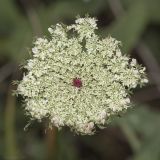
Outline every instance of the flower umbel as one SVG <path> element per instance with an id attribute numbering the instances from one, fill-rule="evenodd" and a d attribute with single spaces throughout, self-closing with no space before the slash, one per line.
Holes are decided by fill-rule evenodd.
<path id="1" fill-rule="evenodd" d="M 130 99 L 130 90 L 138 85 L 142 85 L 148 82 L 145 73 L 145 68 L 138 65 L 135 59 L 131 59 L 125 55 L 121 55 L 120 42 L 110 36 L 103 39 L 100 38 L 94 33 L 97 28 L 96 19 L 87 17 L 85 18 L 78 18 L 73 25 L 67 26 L 59 24 L 48 29 L 51 35 L 51 39 L 39 38 L 34 42 L 34 48 L 32 48 L 33 57 L 27 61 L 27 65 L 23 67 L 28 70 L 19 84 L 17 89 L 17 93 L 23 95 L 25 102 L 25 110 L 32 118 L 41 121 L 42 119 L 47 117 L 52 125 L 60 128 L 64 126 L 68 126 L 77 133 L 82 134 L 93 134 L 95 130 L 95 126 L 101 127 L 108 123 L 111 117 L 115 116 L 120 113 L 126 111 L 127 108 L 131 106 Z"/>

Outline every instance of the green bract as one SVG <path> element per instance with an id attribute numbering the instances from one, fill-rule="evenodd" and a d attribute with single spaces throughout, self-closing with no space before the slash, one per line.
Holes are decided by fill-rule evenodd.
<path id="1" fill-rule="evenodd" d="M 107 37 L 103 39 L 100 38 L 94 33 L 97 28 L 96 19 L 87 17 L 85 18 L 78 18 L 73 25 L 67 26 L 59 24 L 48 29 L 51 35 L 51 39 L 39 38 L 35 41 L 33 51 L 33 57 L 27 61 L 27 65 L 25 67 L 28 71 L 19 84 L 17 90 L 17 92 L 23 96 L 25 101 L 25 108 L 28 114 L 34 119 L 41 121 L 42 119 L 47 117 L 52 125 L 60 128 L 64 126 L 68 126 L 77 133 L 82 134 L 93 134 L 95 130 L 95 126 L 101 127 L 110 121 L 110 118 L 124 111 L 131 106 L 129 95 L 130 90 L 138 85 L 141 85 L 148 82 L 148 81 L 145 75 L 145 68 L 138 65 L 135 59 L 129 59 L 126 55 L 122 55 L 119 47 L 120 42 L 111 37 Z"/>

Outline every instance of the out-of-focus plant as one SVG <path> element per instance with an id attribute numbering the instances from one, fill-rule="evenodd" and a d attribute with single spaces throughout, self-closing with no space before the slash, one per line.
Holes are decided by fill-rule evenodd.
<path id="1" fill-rule="evenodd" d="M 134 152 L 133 160 L 149 160 L 153 159 L 154 160 L 158 160 L 160 157 L 160 151 L 159 147 L 160 143 L 160 118 L 159 113 L 156 113 L 147 109 L 146 109 L 143 107 L 130 112 L 125 118 L 120 120 L 118 123 L 121 127 L 129 142 Z"/>

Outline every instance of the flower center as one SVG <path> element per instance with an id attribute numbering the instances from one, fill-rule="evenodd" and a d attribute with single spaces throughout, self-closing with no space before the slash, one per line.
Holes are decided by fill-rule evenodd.
<path id="1" fill-rule="evenodd" d="M 74 78 L 73 81 L 73 86 L 77 87 L 78 88 L 82 87 L 82 82 L 80 78 Z"/>

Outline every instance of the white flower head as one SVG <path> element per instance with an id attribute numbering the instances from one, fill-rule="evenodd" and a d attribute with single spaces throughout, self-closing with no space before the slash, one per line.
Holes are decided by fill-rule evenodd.
<path id="1" fill-rule="evenodd" d="M 32 118 L 40 121 L 44 118 L 47 118 L 53 126 L 60 128 L 67 126 L 79 134 L 93 134 L 95 131 L 95 127 L 105 126 L 110 121 L 110 117 L 116 116 L 120 113 L 125 111 L 131 106 L 130 97 L 130 90 L 138 85 L 142 85 L 148 82 L 145 73 L 145 68 L 138 65 L 135 59 L 130 60 L 130 58 L 122 54 L 120 48 L 119 49 L 120 42 L 110 36 L 103 39 L 99 38 L 95 33 L 97 26 L 95 18 L 86 17 L 84 18 L 78 18 L 73 25 L 67 26 L 60 24 L 53 26 L 48 29 L 51 36 L 49 40 L 45 38 L 38 38 L 34 44 L 32 51 L 33 57 L 27 61 L 27 65 L 23 67 L 27 69 L 26 74 L 20 82 L 16 91 L 23 96 L 25 101 L 25 110 Z"/>

